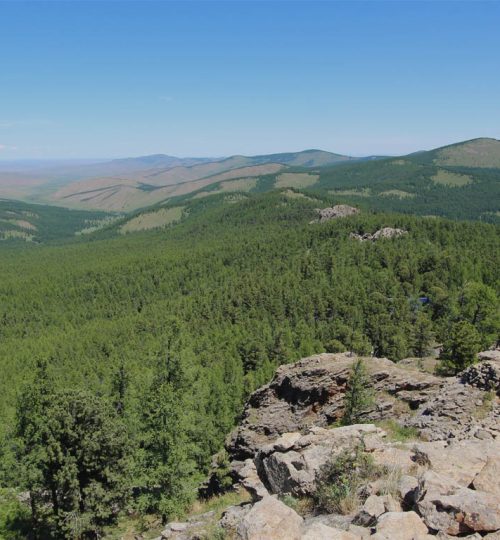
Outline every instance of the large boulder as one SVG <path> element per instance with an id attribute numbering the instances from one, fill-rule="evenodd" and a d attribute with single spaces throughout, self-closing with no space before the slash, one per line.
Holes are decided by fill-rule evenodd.
<path id="1" fill-rule="evenodd" d="M 397 228 L 385 227 L 378 230 L 372 234 L 368 233 L 363 234 L 351 233 L 350 237 L 356 239 L 360 241 L 375 241 L 381 239 L 390 239 L 400 237 L 408 234 L 407 230 Z"/>
<path id="2" fill-rule="evenodd" d="M 426 525 L 431 529 L 453 535 L 479 532 L 483 533 L 496 531 L 500 529 L 500 507 L 498 497 L 486 492 L 478 491 L 461 486 L 453 479 L 428 470 L 422 477 L 418 490 L 417 501 L 417 508 Z"/>
<path id="3" fill-rule="evenodd" d="M 470 367 L 459 375 L 461 381 L 466 384 L 488 391 L 493 390 L 500 396 L 500 350 L 495 349 L 490 351 L 484 351 L 478 355 L 482 361 Z"/>
<path id="4" fill-rule="evenodd" d="M 500 455 L 500 439 L 483 441 L 477 439 L 454 441 L 447 442 L 443 441 L 416 443 L 411 446 L 414 453 L 414 460 L 422 465 L 426 465 L 434 471 L 453 480 L 461 487 L 467 487 L 472 483 L 476 476 L 484 467 L 490 458 L 494 458 Z"/>
<path id="5" fill-rule="evenodd" d="M 500 451 L 499 454 L 488 457 L 485 465 L 475 477 L 473 481 L 473 488 L 479 491 L 483 491 L 491 494 L 497 496 L 500 504 Z"/>
<path id="6" fill-rule="evenodd" d="M 420 517 L 414 511 L 408 512 L 388 512 L 382 515 L 379 520 L 376 528 L 377 538 L 391 540 L 413 540 L 417 538 L 422 537 L 428 534 L 428 529 Z"/>
<path id="7" fill-rule="evenodd" d="M 273 497 L 267 496 L 255 504 L 248 513 L 246 513 L 237 528 L 237 537 L 243 540 L 300 540 L 302 533 L 302 529 L 303 519 L 292 509 Z"/>
<path id="8" fill-rule="evenodd" d="M 440 389 L 423 402 L 413 416 L 406 421 L 407 425 L 418 429 L 423 439 L 430 441 L 452 439 L 469 439 L 475 437 L 479 439 L 492 439 L 500 435 L 500 408 L 496 399 L 487 391 L 491 385 L 495 385 L 496 370 L 492 374 L 489 368 L 494 364 L 490 362 L 483 366 L 479 365 L 470 367 L 458 376 L 447 379 Z"/>
<path id="9" fill-rule="evenodd" d="M 280 444 L 271 444 L 262 448 L 255 460 L 260 478 L 271 493 L 279 494 L 286 493 L 297 495 L 312 495 L 316 489 L 316 477 L 321 468 L 335 456 L 344 450 L 360 444 L 365 436 L 377 434 L 382 435 L 383 431 L 372 424 L 360 424 L 330 429 L 318 428 L 312 428 L 308 434 L 296 438 L 294 443 L 284 452 L 280 450 Z"/>

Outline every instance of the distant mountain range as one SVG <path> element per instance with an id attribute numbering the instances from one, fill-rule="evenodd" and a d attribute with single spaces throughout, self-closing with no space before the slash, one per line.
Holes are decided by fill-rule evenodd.
<path id="1" fill-rule="evenodd" d="M 179 158 L 162 154 L 89 163 L 32 163 L 24 168 L 19 164 L 9 167 L 0 165 L 0 197 L 72 208 L 124 213 L 166 204 L 171 205 L 223 193 L 252 194 L 276 189 L 291 190 L 312 196 L 316 194 L 328 195 L 334 200 L 382 210 L 482 220 L 497 222 L 500 217 L 500 140 L 481 138 L 399 157 L 372 157 L 358 158 L 313 149 L 299 152 L 252 156 L 239 155 L 221 158 Z"/>

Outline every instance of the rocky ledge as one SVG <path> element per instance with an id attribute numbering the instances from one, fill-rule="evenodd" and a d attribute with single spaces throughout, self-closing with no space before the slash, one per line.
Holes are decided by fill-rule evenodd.
<path id="1" fill-rule="evenodd" d="M 215 525 L 222 538 L 245 540 L 316 540 L 329 539 L 352 540 L 421 540 L 434 538 L 447 539 L 457 537 L 500 540 L 500 364 L 494 354 L 456 377 L 440 378 L 405 367 L 400 367 L 386 359 L 366 358 L 365 363 L 374 386 L 376 398 L 373 406 L 366 413 L 366 423 L 337 427 L 343 412 L 344 393 L 355 358 L 347 354 L 321 354 L 279 368 L 272 382 L 256 391 L 249 399 L 241 423 L 228 439 L 227 448 L 236 489 L 247 490 L 253 502 L 228 508 Z M 316 500 L 328 466 L 346 456 L 355 456 L 354 461 L 367 459 L 379 473 L 376 478 L 367 478 L 352 494 L 356 503 L 340 512 L 305 503 Z M 164 538 L 192 539 L 205 537 L 189 532 L 189 526 L 175 525 L 184 532 L 165 531 Z M 399 439 L 390 429 L 395 424 L 412 436 Z"/>

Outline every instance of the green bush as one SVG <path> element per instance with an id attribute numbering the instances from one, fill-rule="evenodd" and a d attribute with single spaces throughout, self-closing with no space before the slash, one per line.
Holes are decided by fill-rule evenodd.
<path id="1" fill-rule="evenodd" d="M 20 540 L 28 538 L 31 527 L 29 506 L 19 501 L 16 491 L 8 489 L 0 489 L 0 538 L 3 540 Z"/>
<path id="2" fill-rule="evenodd" d="M 362 446 L 358 445 L 339 454 L 329 463 L 322 468 L 317 476 L 317 488 L 314 498 L 317 509 L 331 513 L 350 514 L 362 503 L 365 497 L 362 487 L 383 475 L 383 469 L 375 464 L 372 457 L 365 453 Z"/>

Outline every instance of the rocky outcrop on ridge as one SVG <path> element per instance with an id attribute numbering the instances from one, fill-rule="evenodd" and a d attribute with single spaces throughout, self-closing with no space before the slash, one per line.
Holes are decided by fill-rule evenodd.
<path id="1" fill-rule="evenodd" d="M 296 539 L 305 540 L 341 539 L 346 540 L 411 540 L 465 538 L 500 540 L 500 407 L 498 403 L 500 362 L 493 358 L 471 367 L 456 377 L 441 378 L 406 367 L 402 368 L 386 359 L 368 358 L 364 360 L 375 390 L 375 404 L 366 414 L 366 424 L 337 427 L 343 412 L 343 397 L 355 357 L 348 354 L 321 354 L 279 368 L 272 382 L 258 390 L 249 399 L 241 423 L 228 440 L 227 445 L 235 487 L 248 491 L 254 502 L 228 508 L 216 525 L 222 536 L 238 540 Z M 339 456 L 353 455 L 360 450 L 380 473 L 376 478 L 367 479 L 354 495 L 359 501 L 353 509 L 341 514 L 320 512 L 321 507 L 312 507 L 300 514 L 285 503 L 287 497 L 297 501 L 315 500 L 324 472 Z M 412 440 L 393 439 L 391 432 L 372 422 L 386 419 L 411 428 Z M 205 537 L 187 534 L 188 526 L 175 537 L 169 531 L 163 538 L 192 539 Z"/>
<path id="2" fill-rule="evenodd" d="M 313 426 L 323 427 L 333 424 L 342 417 L 344 395 L 351 368 L 355 358 L 348 353 L 340 354 L 331 354 L 325 353 L 300 360 L 294 364 L 279 367 L 273 380 L 252 394 L 245 409 L 239 427 L 232 433 L 227 446 L 230 457 L 234 460 L 242 460 L 255 457 L 258 450 L 287 432 L 299 432 Z M 366 416 L 367 421 L 379 420 L 396 416 L 400 418 L 409 417 L 411 412 L 434 396 L 444 384 L 444 380 L 432 375 L 398 368 L 396 364 L 384 358 L 367 358 L 365 364 L 372 380 L 376 394 L 375 406 Z"/>
<path id="3" fill-rule="evenodd" d="M 385 227 L 378 230 L 373 234 L 367 233 L 363 234 L 351 233 L 350 237 L 360 241 L 375 241 L 381 239 L 390 239 L 407 235 L 408 233 L 406 230 L 397 228 Z"/>
<path id="4" fill-rule="evenodd" d="M 360 212 L 358 208 L 343 204 L 339 204 L 341 205 L 336 205 L 330 208 L 316 209 L 316 210 L 319 215 L 317 222 L 322 223 L 334 219 L 346 217 L 357 214 Z"/>

